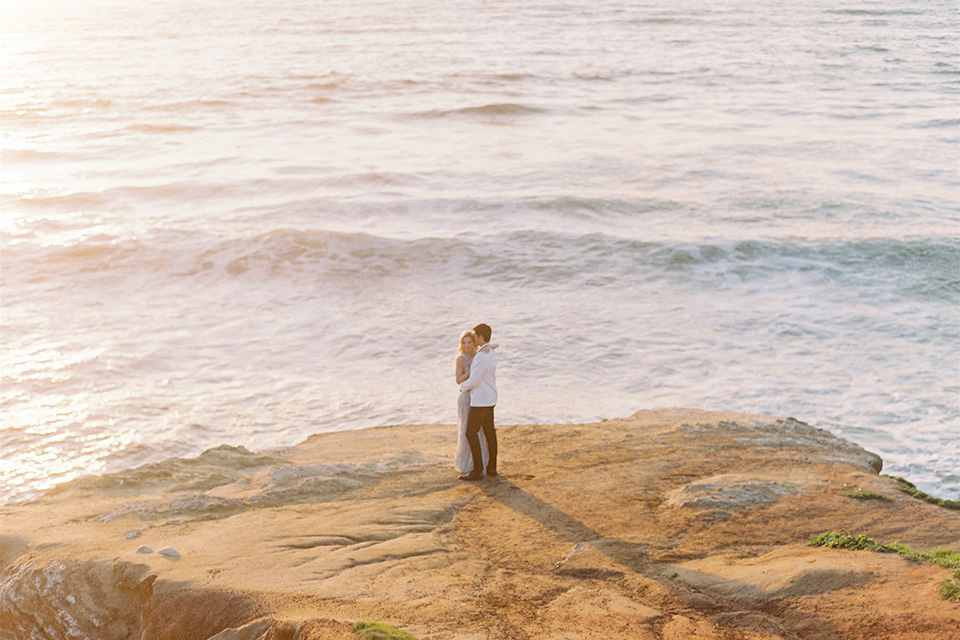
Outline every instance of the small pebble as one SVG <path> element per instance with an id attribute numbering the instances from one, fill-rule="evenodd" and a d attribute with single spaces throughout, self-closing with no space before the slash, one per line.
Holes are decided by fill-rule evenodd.
<path id="1" fill-rule="evenodd" d="M 124 538 L 128 540 L 139 538 L 141 534 L 139 530 L 131 530 L 124 533 Z"/>
<path id="2" fill-rule="evenodd" d="M 153 549 L 147 546 L 140 546 L 136 551 L 136 553 L 141 554 L 149 554 L 153 553 Z"/>
<path id="3" fill-rule="evenodd" d="M 180 559 L 182 554 L 174 548 L 170 547 L 164 547 L 157 552 L 158 554 L 175 561 Z"/>

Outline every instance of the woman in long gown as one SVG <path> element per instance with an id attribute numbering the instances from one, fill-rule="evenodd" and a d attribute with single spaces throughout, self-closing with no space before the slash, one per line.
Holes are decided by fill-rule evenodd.
<path id="1" fill-rule="evenodd" d="M 461 391 L 458 400 L 458 440 L 454 463 L 456 469 L 462 473 L 470 473 L 473 469 L 473 461 L 471 451 L 466 438 L 467 419 L 470 407 L 470 391 Z M 469 378 L 471 364 L 476 352 L 476 340 L 472 331 L 468 330 L 461 334 L 459 342 L 459 354 L 456 360 L 456 381 L 458 385 Z M 480 438 L 483 464 L 483 469 L 487 467 L 489 456 L 485 438 Z M 490 345 L 494 348 L 499 345 Z"/>

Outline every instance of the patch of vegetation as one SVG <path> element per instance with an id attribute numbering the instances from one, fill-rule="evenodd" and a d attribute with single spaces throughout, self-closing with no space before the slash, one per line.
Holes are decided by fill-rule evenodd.
<path id="1" fill-rule="evenodd" d="M 352 633 L 359 634 L 360 640 L 418 640 L 412 635 L 387 624 L 376 622 L 357 622 L 351 629 Z"/>
<path id="2" fill-rule="evenodd" d="M 884 495 L 867 490 L 858 489 L 857 491 L 840 494 L 843 496 L 859 500 L 873 500 L 890 501 L 890 498 Z"/>
<path id="3" fill-rule="evenodd" d="M 954 602 L 960 601 L 960 570 L 958 570 L 952 579 L 947 579 L 942 581 L 937 584 L 938 590 L 942 598 Z"/>
<path id="4" fill-rule="evenodd" d="M 960 571 L 960 553 L 949 549 L 937 549 L 928 553 L 917 551 L 902 543 L 895 542 L 888 546 L 893 551 L 906 558 L 913 561 L 926 561 L 946 569 Z"/>
<path id="5" fill-rule="evenodd" d="M 879 543 L 874 539 L 861 535 L 855 536 L 833 532 L 828 532 L 818 536 L 808 544 L 814 546 L 852 550 L 867 550 L 883 553 L 895 553 L 913 562 L 927 562 L 955 572 L 953 578 L 942 581 L 937 584 L 938 590 L 942 598 L 953 601 L 960 600 L 960 552 L 949 549 L 936 549 L 930 552 L 922 552 L 914 549 L 905 544 L 897 542 L 888 545 Z"/>
<path id="6" fill-rule="evenodd" d="M 902 492 L 929 503 L 944 508 L 954 510 L 960 510 L 960 500 L 953 500 L 938 498 L 920 490 L 913 484 L 901 477 L 888 475 L 881 476 L 896 481 L 896 488 Z"/>
<path id="7" fill-rule="evenodd" d="M 892 547 L 878 543 L 875 539 L 866 537 L 864 535 L 852 536 L 835 532 L 828 532 L 818 536 L 808 544 L 811 546 L 817 546 L 831 548 L 837 548 L 851 550 L 868 550 L 885 553 L 893 552 Z"/>

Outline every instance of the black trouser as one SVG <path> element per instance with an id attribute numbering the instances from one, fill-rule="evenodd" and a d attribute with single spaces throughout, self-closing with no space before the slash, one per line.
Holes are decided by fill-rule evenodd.
<path id="1" fill-rule="evenodd" d="M 466 436 L 471 452 L 473 460 L 473 473 L 478 474 L 484 471 L 479 436 L 479 432 L 482 430 L 486 439 L 489 456 L 487 471 L 497 471 L 497 438 L 494 426 L 494 407 L 475 407 L 471 406 L 469 410 L 466 431 Z"/>

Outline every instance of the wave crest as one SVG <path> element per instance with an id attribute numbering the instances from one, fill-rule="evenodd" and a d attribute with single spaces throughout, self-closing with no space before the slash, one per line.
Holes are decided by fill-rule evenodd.
<path id="1" fill-rule="evenodd" d="M 515 103 L 494 103 L 485 105 L 443 110 L 433 110 L 416 113 L 414 117 L 425 118 L 468 117 L 484 117 L 521 116 L 545 113 L 546 109 Z"/>
<path id="2" fill-rule="evenodd" d="M 5 279 L 60 282 L 71 274 L 95 274 L 107 278 L 139 278 L 149 271 L 162 278 L 236 279 L 265 282 L 323 283 L 351 286 L 370 281 L 404 278 L 456 280 L 465 276 L 531 288 L 577 285 L 592 286 L 655 279 L 746 282 L 778 277 L 790 272 L 811 274 L 814 278 L 874 281 L 878 278 L 901 283 L 905 290 L 952 299 L 960 297 L 960 279 L 954 277 L 960 267 L 960 243 L 947 239 L 830 241 L 762 240 L 682 242 L 648 241 L 596 233 L 579 235 L 528 230 L 483 236 L 407 239 L 315 229 L 278 229 L 261 234 L 232 238 L 169 229 L 144 238 L 122 239 L 102 235 L 65 246 L 39 246 L 22 242 L 8 244 L 3 251 L 9 259 Z"/>

